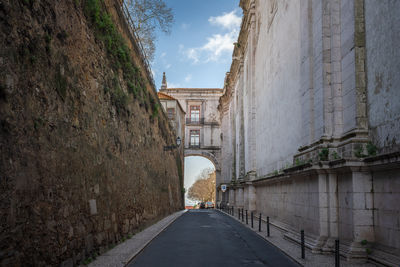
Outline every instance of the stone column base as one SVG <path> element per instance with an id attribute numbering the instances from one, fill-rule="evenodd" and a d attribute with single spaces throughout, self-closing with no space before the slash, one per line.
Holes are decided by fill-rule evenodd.
<path id="1" fill-rule="evenodd" d="M 317 238 L 313 240 L 313 245 L 311 247 L 311 252 L 316 254 L 320 254 L 325 243 L 326 243 L 327 237 L 325 236 L 318 236 Z"/>
<path id="2" fill-rule="evenodd" d="M 366 263 L 368 258 L 368 257 L 365 246 L 362 246 L 360 242 L 352 242 L 349 247 L 347 252 L 345 253 L 346 259 L 346 260 L 350 262 L 361 263 Z"/>
<path id="3" fill-rule="evenodd" d="M 322 254 L 330 254 L 335 252 L 335 242 L 336 238 L 330 237 L 329 237 L 326 241 L 324 245 L 321 249 Z"/>

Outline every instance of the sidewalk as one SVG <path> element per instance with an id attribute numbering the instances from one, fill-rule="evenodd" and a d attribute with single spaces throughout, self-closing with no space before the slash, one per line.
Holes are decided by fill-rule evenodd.
<path id="1" fill-rule="evenodd" d="M 248 225 L 246 225 L 246 221 L 242 222 L 241 220 L 238 220 L 237 212 L 235 209 L 235 216 L 232 216 L 224 211 L 218 210 L 219 211 L 242 223 L 242 224 L 255 232 L 275 246 L 282 250 L 285 254 L 292 258 L 296 262 L 303 266 L 310 267 L 331 267 L 335 266 L 335 262 L 334 255 L 327 255 L 310 253 L 312 252 L 306 248 L 305 253 L 305 259 L 301 259 L 301 249 L 299 245 L 284 238 L 285 233 L 274 225 L 270 224 L 270 237 L 267 237 L 267 230 L 266 222 L 262 219 L 261 232 L 258 232 L 258 216 L 254 216 L 254 229 L 251 228 L 250 215 L 248 218 Z M 340 265 L 342 267 L 373 267 L 378 266 L 370 263 L 362 264 L 358 264 L 346 262 L 345 259 L 341 258 Z"/>
<path id="2" fill-rule="evenodd" d="M 166 228 L 178 218 L 186 212 L 186 210 L 182 210 L 175 213 L 166 217 L 155 224 L 138 233 L 131 238 L 113 248 L 102 255 L 98 256 L 96 260 L 87 266 L 94 267 L 120 267 L 124 266 L 134 258 L 138 254 L 158 235 Z"/>

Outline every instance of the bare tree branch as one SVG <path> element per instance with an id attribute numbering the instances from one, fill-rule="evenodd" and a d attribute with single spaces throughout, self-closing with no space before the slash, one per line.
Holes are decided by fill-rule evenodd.
<path id="1" fill-rule="evenodd" d="M 142 44 L 146 54 L 148 60 L 152 62 L 154 58 L 156 35 L 156 30 L 158 29 L 167 34 L 170 34 L 172 25 L 174 21 L 174 16 L 171 8 L 167 7 L 163 0 L 124 0 L 127 4 L 129 13 L 133 20 L 134 25 L 139 39 Z"/>

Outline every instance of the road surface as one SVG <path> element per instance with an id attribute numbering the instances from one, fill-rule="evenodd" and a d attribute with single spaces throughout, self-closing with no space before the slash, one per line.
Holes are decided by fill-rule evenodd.
<path id="1" fill-rule="evenodd" d="M 215 210 L 192 210 L 187 212 L 179 218 L 157 237 L 138 255 L 133 260 L 128 266 L 133 267 L 151 267 L 155 266 L 170 267 L 208 267 L 225 266 L 229 267 L 242 266 L 277 266 L 281 267 L 300 266 L 279 250 L 252 231 L 230 217 Z"/>

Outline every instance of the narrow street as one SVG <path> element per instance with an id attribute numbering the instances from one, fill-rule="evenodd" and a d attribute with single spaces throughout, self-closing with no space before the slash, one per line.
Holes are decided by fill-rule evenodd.
<path id="1" fill-rule="evenodd" d="M 149 244 L 128 266 L 134 267 L 145 266 L 175 266 L 173 267 L 204 266 L 210 267 L 217 266 L 299 266 L 276 248 L 253 232 L 229 217 L 214 210 L 191 210 L 178 219 Z"/>

